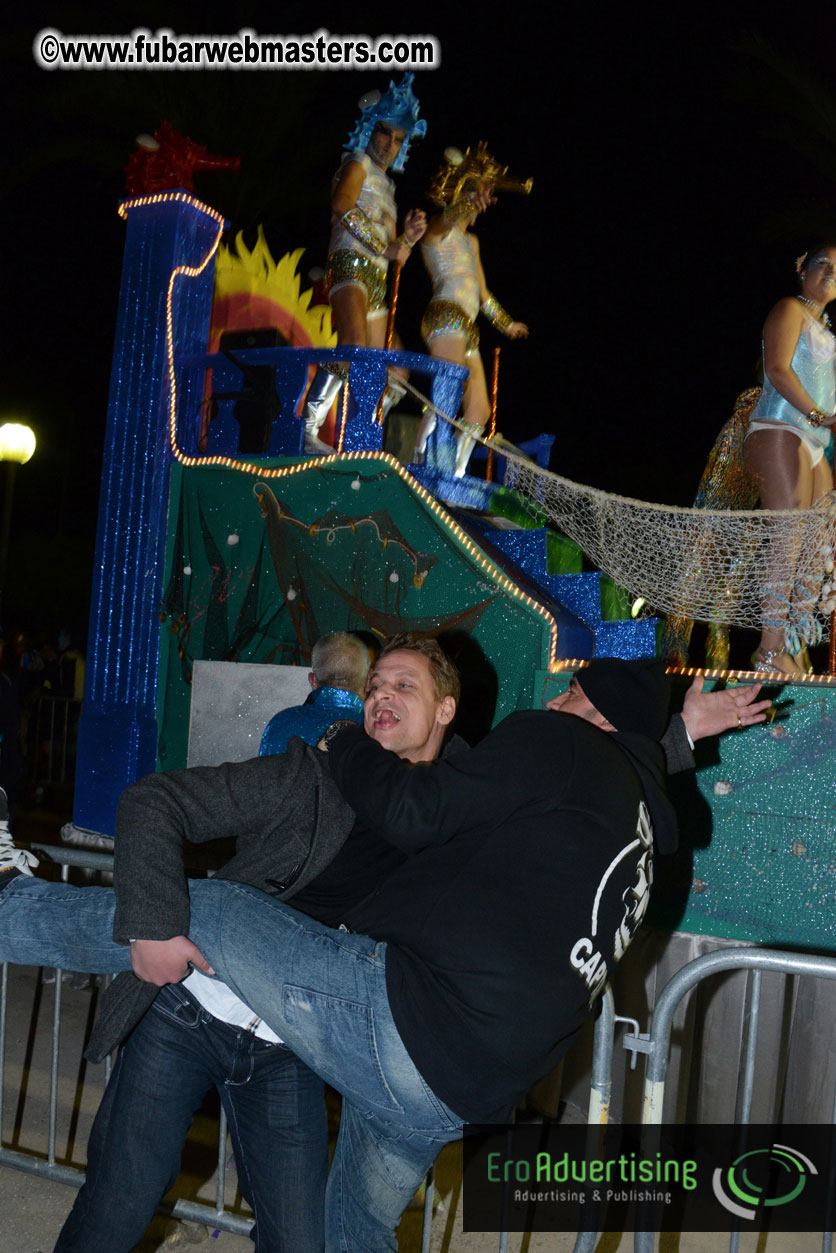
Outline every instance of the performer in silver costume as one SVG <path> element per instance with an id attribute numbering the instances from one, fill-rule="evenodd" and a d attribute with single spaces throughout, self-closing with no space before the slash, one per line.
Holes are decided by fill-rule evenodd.
<path id="1" fill-rule="evenodd" d="M 763 328 L 764 384 L 762 394 L 750 417 L 744 449 L 744 464 L 757 485 L 761 507 L 770 510 L 807 509 L 833 488 L 833 474 L 825 454 L 831 442 L 836 411 L 836 344 L 825 308 L 836 296 L 836 246 L 822 245 L 796 259 L 801 291 L 778 302 L 769 313 Z M 765 598 L 762 638 L 752 660 L 755 670 L 781 670 L 791 675 L 805 672 L 796 658 L 806 640 L 787 626 L 790 606 L 798 620 L 800 601 L 815 599 L 813 591 L 798 584 L 793 588 L 772 587 Z"/>
<path id="2" fill-rule="evenodd" d="M 463 475 L 476 438 L 485 427 L 490 411 L 484 368 L 479 352 L 479 333 L 475 322 L 479 311 L 502 333 L 513 340 L 528 337 L 528 326 L 511 318 L 488 290 L 476 235 L 470 229 L 480 213 L 496 201 L 492 191 L 499 189 L 529 192 L 532 184 L 506 178 L 508 167 L 500 167 L 481 142 L 474 151 L 467 149 L 465 154 L 449 148 L 428 192 L 428 198 L 444 209 L 432 218 L 422 243 L 422 255 L 433 285 L 433 294 L 422 321 L 422 335 L 431 355 L 469 366 L 470 374 L 464 393 L 462 419 L 469 429 L 457 435 L 456 477 Z M 436 422 L 435 414 L 426 414 L 419 433 L 415 454 L 422 455 Z"/>
<path id="3" fill-rule="evenodd" d="M 391 81 L 386 94 L 370 93 L 360 101 L 361 115 L 348 140 L 346 154 L 333 180 L 331 195 L 332 223 L 327 276 L 333 321 L 340 345 L 383 348 L 385 343 L 387 308 L 386 276 L 390 260 L 403 264 L 427 227 L 424 211 L 412 210 L 405 216 L 403 233 L 396 238 L 397 216 L 393 182 L 386 172 L 403 170 L 412 138 L 425 135 L 426 122 L 418 117 L 419 104 L 411 89 L 413 74 L 405 74 L 397 88 Z M 317 371 L 307 396 L 304 411 L 306 452 L 329 453 L 334 450 L 320 440 L 317 435 L 347 374 L 345 365 Z M 391 381 L 384 396 L 382 417 L 404 390 L 395 381 Z M 403 347 L 397 335 L 393 346 Z"/>

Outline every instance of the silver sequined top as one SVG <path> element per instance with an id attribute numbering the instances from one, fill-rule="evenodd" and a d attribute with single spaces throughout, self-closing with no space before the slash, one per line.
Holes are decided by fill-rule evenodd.
<path id="1" fill-rule="evenodd" d="M 357 161 L 363 168 L 366 175 L 356 203 L 379 233 L 388 243 L 393 235 L 397 219 L 397 209 L 394 197 L 394 183 L 380 167 L 365 153 L 353 152 L 346 154 L 341 165 L 334 178 L 334 186 L 348 161 Z M 357 239 L 341 222 L 336 216 L 332 214 L 332 228 L 328 251 L 329 257 L 338 250 L 349 250 L 367 257 L 385 274 L 389 262 L 382 257 L 376 256 Z"/>
<path id="2" fill-rule="evenodd" d="M 480 306 L 477 256 L 474 236 L 454 226 L 437 244 L 422 243 L 422 256 L 433 285 L 433 299 L 450 301 L 459 306 L 472 321 L 476 319 Z"/>
<path id="3" fill-rule="evenodd" d="M 830 415 L 836 409 L 836 372 L 834 368 L 834 357 L 836 353 L 836 340 L 833 334 L 811 317 L 807 327 L 800 336 L 791 363 L 791 368 L 820 411 Z M 750 421 L 765 421 L 786 424 L 804 431 L 805 435 L 825 447 L 830 443 L 830 427 L 814 427 L 806 420 L 806 416 L 788 402 L 765 377 L 761 398 L 750 416 Z"/>

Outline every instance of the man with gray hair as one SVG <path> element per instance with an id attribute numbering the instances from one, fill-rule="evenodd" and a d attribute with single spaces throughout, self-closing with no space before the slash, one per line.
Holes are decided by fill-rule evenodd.
<path id="1" fill-rule="evenodd" d="M 658 662 L 597 659 L 543 710 L 518 711 L 503 721 L 473 750 L 441 752 L 457 710 L 459 678 L 434 641 L 401 635 L 388 643 L 370 676 L 363 731 L 342 721 L 330 727 L 320 752 L 293 738 L 285 756 L 148 776 L 122 794 L 115 841 L 117 890 L 76 888 L 32 878 L 31 854 L 0 843 L 0 960 L 124 972 L 111 986 L 89 1055 L 100 1059 L 140 1016 L 200 972 L 214 976 L 268 1021 L 300 1058 L 344 1095 L 341 1124 L 323 1215 L 321 1204 L 306 1206 L 310 1229 L 283 1246 L 258 1223 L 257 1248 L 309 1253 L 322 1247 L 342 1253 L 393 1249 L 399 1216 L 442 1145 L 459 1137 L 464 1122 L 504 1121 L 535 1080 L 551 1069 L 569 1045 L 642 919 L 655 841 L 661 852 L 675 847 L 675 820 L 664 791 L 662 751 L 655 742 L 666 726 L 666 679 Z M 686 697 L 682 721 L 694 737 L 764 720 L 758 685 L 706 695 L 699 679 Z M 236 853 L 216 878 L 187 883 L 182 866 L 183 841 L 236 837 Z M 136 1173 L 121 1171 L 111 1185 L 98 1247 L 90 1243 L 90 1212 L 77 1214 L 86 1252 L 112 1253 L 114 1219 L 136 1188 Z M 137 1142 L 135 1119 L 120 1144 Z M 146 1094 L 140 1114 L 147 1123 L 150 1104 Z M 178 1071 L 167 1106 L 183 1082 Z"/>
<path id="2" fill-rule="evenodd" d="M 358 636 L 343 632 L 334 632 L 319 639 L 313 646 L 311 658 L 312 669 L 308 677 L 312 691 L 304 703 L 279 711 L 269 722 L 263 734 L 259 755 L 266 756 L 284 752 L 290 736 L 297 736 L 314 746 L 333 722 L 344 719 L 361 723 L 368 670 L 373 658 L 367 645 Z"/>

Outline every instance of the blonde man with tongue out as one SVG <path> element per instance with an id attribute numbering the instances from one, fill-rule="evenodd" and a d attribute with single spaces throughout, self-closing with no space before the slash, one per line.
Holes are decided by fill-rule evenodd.
<path id="1" fill-rule="evenodd" d="M 459 678 L 433 641 L 397 637 L 372 669 L 362 728 L 337 724 L 326 733 L 327 754 L 292 739 L 285 755 L 148 777 L 125 791 L 116 833 L 116 905 L 106 889 L 76 889 L 31 878 L 26 855 L 7 844 L 0 882 L 0 959 L 99 971 L 134 971 L 115 980 L 93 1047 L 94 1056 L 107 1051 L 162 987 L 197 969 L 222 979 L 309 1067 L 343 1093 L 343 1114 L 326 1196 L 325 1248 L 338 1253 L 392 1251 L 399 1217 L 440 1147 L 459 1136 L 463 1122 L 504 1121 L 527 1089 L 565 1053 L 642 918 L 656 844 L 663 852 L 676 842 L 675 821 L 664 791 L 660 737 L 666 722 L 666 680 L 657 662 L 594 661 L 550 711 L 521 711 L 503 720 L 476 749 L 440 753 L 455 717 Z M 688 693 L 685 715 L 694 736 L 763 720 L 757 687 L 704 696 L 699 683 Z M 181 842 L 237 835 L 238 851 L 218 877 L 188 885 L 182 875 Z M 127 1003 L 118 1003 L 127 978 Z"/>

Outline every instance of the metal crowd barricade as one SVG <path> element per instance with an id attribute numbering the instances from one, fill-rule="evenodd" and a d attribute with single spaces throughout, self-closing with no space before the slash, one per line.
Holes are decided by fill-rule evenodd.
<path id="1" fill-rule="evenodd" d="M 602 995 L 600 1011 L 595 1023 L 593 1035 L 593 1047 L 590 1082 L 590 1092 L 587 1121 L 591 1143 L 595 1142 L 600 1127 L 608 1122 L 612 1085 L 612 1062 L 615 1028 L 617 1019 L 612 991 L 608 983 Z M 429 1253 L 431 1235 L 432 1211 L 433 1171 L 428 1172 L 421 1253 Z M 598 1237 L 596 1232 L 584 1231 L 578 1233 L 572 1253 L 593 1253 Z M 509 1232 L 503 1230 L 499 1234 L 498 1253 L 507 1253 Z"/>
<path id="2" fill-rule="evenodd" d="M 595 1023 L 593 1035 L 593 1048 L 590 1078 L 590 1093 L 587 1120 L 590 1153 L 593 1152 L 599 1128 L 608 1122 L 612 1088 L 612 1069 L 615 1029 L 617 1019 L 611 986 L 607 984 L 602 995 L 600 1011 Z M 582 1231 L 578 1233 L 572 1253 L 593 1253 L 598 1239 L 597 1231 Z M 506 1253 L 502 1246 L 499 1253 Z"/>
<path id="3" fill-rule="evenodd" d="M 52 784 L 64 785 L 71 782 L 74 771 L 79 718 L 81 711 L 81 700 L 41 692 L 28 720 L 26 752 L 32 764 L 33 781 L 39 785 Z"/>
<path id="4" fill-rule="evenodd" d="M 4 1093 L 6 1085 L 6 1052 L 8 1005 L 8 964 L 3 964 L 0 976 L 0 1164 L 78 1188 L 83 1184 L 85 1177 L 83 1170 L 56 1162 L 56 1143 L 58 1119 L 58 1091 L 62 988 L 61 971 L 55 972 L 48 1109 L 47 1151 L 45 1159 L 42 1152 L 6 1149 Z M 248 1235 L 253 1225 L 252 1220 L 224 1209 L 227 1128 L 224 1112 L 220 1110 L 217 1159 L 218 1167 L 215 1206 L 181 1199 L 169 1210 L 172 1216 L 244 1236 Z M 67 882 L 70 866 L 97 871 L 113 871 L 113 855 L 77 849 L 32 844 L 33 848 L 61 865 L 61 878 Z M 107 1059 L 104 1068 L 105 1084 L 111 1072 L 111 1060 Z"/>
<path id="5" fill-rule="evenodd" d="M 755 1077 L 755 1058 L 760 1007 L 761 977 L 763 971 L 836 980 L 836 958 L 793 953 L 753 947 L 723 949 L 703 955 L 686 965 L 671 978 L 656 1001 L 646 1050 L 648 1054 L 644 1094 L 643 1124 L 656 1126 L 662 1122 L 662 1113 L 674 1015 L 681 999 L 704 979 L 718 973 L 744 969 L 752 972 L 750 1017 L 742 1075 L 741 1107 L 738 1122 L 743 1125 L 750 1123 Z M 653 1253 L 654 1232 L 635 1232 L 634 1253 Z M 822 1253 L 830 1253 L 833 1233 L 826 1230 L 822 1235 Z M 736 1253 L 739 1248 L 739 1232 L 730 1232 L 729 1253 Z M 836 1092 L 831 1119 L 836 1124 Z"/>

